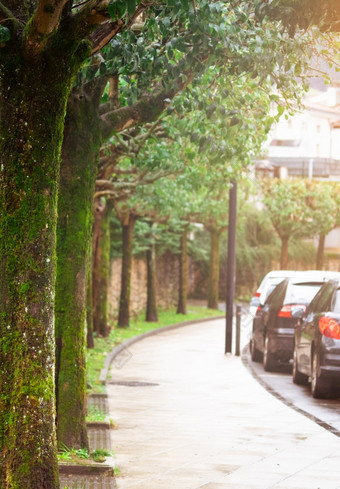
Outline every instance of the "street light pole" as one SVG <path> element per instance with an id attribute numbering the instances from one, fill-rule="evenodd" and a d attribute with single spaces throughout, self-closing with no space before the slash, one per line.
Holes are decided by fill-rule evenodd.
<path id="1" fill-rule="evenodd" d="M 235 286 L 236 252 L 236 218 L 237 196 L 237 185 L 235 181 L 233 181 L 229 193 L 229 213 L 228 236 L 228 246 L 227 269 L 227 283 L 226 306 L 226 324 L 225 347 L 225 353 L 231 353 L 232 349 L 232 332 L 233 314 L 234 298 Z"/>

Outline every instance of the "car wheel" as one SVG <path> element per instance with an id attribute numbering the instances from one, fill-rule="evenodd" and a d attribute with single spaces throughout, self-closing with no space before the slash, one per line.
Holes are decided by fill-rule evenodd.
<path id="1" fill-rule="evenodd" d="M 305 375 L 300 372 L 299 373 L 298 367 L 297 354 L 296 349 L 294 349 L 293 358 L 292 378 L 294 383 L 300 385 L 304 385 L 308 383 L 308 376 Z"/>
<path id="2" fill-rule="evenodd" d="M 251 357 L 252 361 L 256 362 L 260 362 L 262 359 L 262 355 L 260 351 L 256 348 L 255 343 L 253 338 L 250 342 L 250 347 Z"/>
<path id="3" fill-rule="evenodd" d="M 319 356 L 316 349 L 313 354 L 312 362 L 311 377 L 311 393 L 314 398 L 322 398 L 329 397 L 330 393 L 330 383 L 328 380 L 320 378 L 320 373 L 319 369 L 320 361 Z"/>
<path id="4" fill-rule="evenodd" d="M 267 336 L 266 335 L 264 343 L 263 362 L 263 366 L 265 371 L 272 371 L 275 369 L 276 365 L 276 361 L 275 357 L 269 350 L 269 341 Z"/>

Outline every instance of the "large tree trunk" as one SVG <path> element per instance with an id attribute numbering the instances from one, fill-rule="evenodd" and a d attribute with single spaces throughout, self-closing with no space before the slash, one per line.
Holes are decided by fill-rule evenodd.
<path id="1" fill-rule="evenodd" d="M 136 219 L 130 212 L 122 227 L 122 254 L 123 252 L 122 261 L 121 284 L 118 324 L 119 327 L 128 327 L 130 319 L 130 306 L 131 284 L 132 253 L 133 239 L 133 231 Z"/>
<path id="2" fill-rule="evenodd" d="M 86 285 L 91 254 L 93 211 L 93 199 L 97 169 L 97 154 L 101 142 L 96 135 L 96 131 L 89 129 L 98 116 L 94 107 L 87 101 L 72 94 L 69 98 L 62 151 L 62 157 L 58 212 L 57 235 L 57 268 L 55 309 L 56 341 L 57 433 L 58 445 L 76 448 L 88 447 L 86 423 L 86 311 Z"/>
<path id="3" fill-rule="evenodd" d="M 147 322 L 157 322 L 158 320 L 157 304 L 156 291 L 156 251 L 152 228 L 153 228 L 152 223 L 150 227 L 151 235 L 151 243 L 149 248 L 146 252 L 147 270 L 147 296 L 146 319 Z"/>
<path id="4" fill-rule="evenodd" d="M 54 325 L 55 244 L 60 151 L 63 134 L 65 107 L 72 79 L 69 57 L 66 52 L 59 59 L 54 51 L 42 59 L 38 56 L 29 58 L 21 53 L 19 43 L 13 50 L 13 55 L 3 47 L 0 70 L 1 82 L 0 105 L 0 346 L 0 489 L 55 489 L 59 487 L 56 451 L 54 362 L 55 356 Z"/>
<path id="5" fill-rule="evenodd" d="M 281 240 L 281 250 L 280 265 L 280 269 L 283 270 L 287 269 L 288 265 L 288 253 L 289 241 L 289 237 L 282 237 Z"/>
<path id="6" fill-rule="evenodd" d="M 108 312 L 108 294 L 109 278 L 110 256 L 110 213 L 112 208 L 109 202 L 105 202 L 100 199 L 96 199 L 95 206 L 95 220 L 94 227 L 93 250 L 92 284 L 93 292 L 93 328 L 100 336 L 105 337 L 109 335 Z"/>
<path id="7" fill-rule="evenodd" d="M 322 270 L 323 268 L 324 260 L 324 256 L 325 240 L 326 236 L 324 235 L 319 235 L 319 239 L 317 252 L 316 267 L 317 270 Z"/>
<path id="8" fill-rule="evenodd" d="M 187 244 L 187 227 L 185 227 L 182 233 L 181 238 L 181 252 L 179 256 L 179 294 L 177 310 L 177 314 L 186 314 L 187 295 L 188 283 L 188 267 Z"/>
<path id="9" fill-rule="evenodd" d="M 210 252 L 209 273 L 208 288 L 208 302 L 207 307 L 213 309 L 218 309 L 218 305 L 219 281 L 219 242 L 220 234 L 215 229 L 211 229 L 210 232 L 211 243 Z"/>

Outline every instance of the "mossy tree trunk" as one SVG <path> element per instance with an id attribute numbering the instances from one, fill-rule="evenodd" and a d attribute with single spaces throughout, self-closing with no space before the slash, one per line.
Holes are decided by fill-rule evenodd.
<path id="1" fill-rule="evenodd" d="M 280 265 L 280 269 L 283 270 L 287 269 L 288 265 L 288 257 L 289 241 L 289 237 L 285 236 L 281 237 L 281 248 Z"/>
<path id="2" fill-rule="evenodd" d="M 318 247 L 317 251 L 316 268 L 318 270 L 322 270 L 324 265 L 324 254 L 325 242 L 326 236 L 324 235 L 319 235 Z"/>
<path id="3" fill-rule="evenodd" d="M 54 324 L 55 245 L 60 152 L 63 134 L 65 108 L 73 76 L 79 65 L 72 64 L 72 59 L 64 44 L 62 55 L 55 47 L 43 55 L 38 52 L 23 51 L 19 41 L 7 49 L 2 46 L 0 99 L 0 342 L 0 488 L 55 489 L 59 488 L 56 452 L 54 363 L 55 357 Z"/>
<path id="4" fill-rule="evenodd" d="M 156 291 L 156 251 L 155 242 L 153 234 L 153 222 L 150 226 L 151 238 L 150 248 L 146 251 L 147 271 L 147 296 L 146 319 L 147 322 L 158 322 L 157 300 Z"/>
<path id="5" fill-rule="evenodd" d="M 187 243 L 187 227 L 185 227 L 182 233 L 181 238 L 181 249 L 179 257 L 179 293 L 177 310 L 177 314 L 186 314 L 187 297 L 188 281 L 188 266 Z"/>
<path id="6" fill-rule="evenodd" d="M 119 306 L 118 327 L 128 327 L 130 319 L 130 306 L 131 284 L 132 255 L 133 241 L 133 233 L 136 217 L 130 212 L 125 212 L 124 218 L 121 222 L 122 226 L 122 255 L 121 289 Z"/>
<path id="7" fill-rule="evenodd" d="M 55 313 L 56 337 L 57 436 L 59 445 L 75 448 L 88 447 L 86 424 L 86 361 L 85 357 L 87 340 L 86 327 L 86 286 L 91 255 L 93 216 L 93 199 L 97 169 L 98 152 L 102 141 L 94 123 L 98 116 L 96 111 L 97 103 L 96 97 L 91 97 L 92 104 L 85 97 L 79 98 L 77 93 L 73 91 L 68 101 L 63 144 L 58 211 L 57 236 L 57 267 Z"/>
<path id="8" fill-rule="evenodd" d="M 208 288 L 208 302 L 207 307 L 213 309 L 218 309 L 218 305 L 219 279 L 219 248 L 220 234 L 215 228 L 209 229 L 211 242 L 210 251 L 209 271 Z"/>
<path id="9" fill-rule="evenodd" d="M 87 286 L 86 309 L 86 314 L 87 334 L 87 348 L 94 349 L 93 324 L 93 299 L 92 276 L 92 266 L 89 266 L 88 269 L 87 283 L 86 288 Z"/>
<path id="10" fill-rule="evenodd" d="M 109 281 L 110 259 L 110 217 L 112 206 L 110 201 L 106 202 L 100 198 L 95 201 L 95 217 L 93 243 L 92 274 L 93 308 L 93 328 L 100 336 L 105 337 L 109 335 L 108 312 L 108 293 Z"/>

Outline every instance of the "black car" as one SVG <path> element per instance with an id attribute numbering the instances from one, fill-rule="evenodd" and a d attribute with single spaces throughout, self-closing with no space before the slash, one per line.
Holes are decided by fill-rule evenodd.
<path id="1" fill-rule="evenodd" d="M 340 385 L 340 279 L 328 281 L 324 284 L 308 307 L 305 312 L 297 309 L 293 314 L 298 320 L 296 327 L 294 338 L 293 373 L 293 381 L 297 384 L 302 384 L 311 381 L 311 392 L 314 398 L 328 397 L 337 393 Z"/>
<path id="2" fill-rule="evenodd" d="M 308 272 L 302 272 L 299 276 L 286 279 L 276 286 L 265 302 L 262 308 L 258 310 L 254 318 L 252 336 L 250 344 L 251 354 L 252 361 L 260 361 L 263 357 L 263 366 L 266 371 L 271 371 L 280 365 L 288 365 L 292 362 L 294 341 L 294 330 L 298 319 L 292 316 L 292 311 L 298 308 L 304 311 L 323 284 L 325 280 L 317 274 L 313 276 Z"/>

